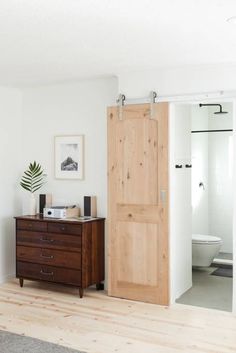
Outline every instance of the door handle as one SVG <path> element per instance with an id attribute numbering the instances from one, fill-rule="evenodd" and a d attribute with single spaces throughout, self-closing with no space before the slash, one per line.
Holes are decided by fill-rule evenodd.
<path id="1" fill-rule="evenodd" d="M 165 204 L 166 202 L 166 190 L 161 190 L 160 193 L 160 198 L 162 203 Z"/>
<path id="2" fill-rule="evenodd" d="M 51 243 L 55 241 L 52 239 L 39 238 L 41 239 L 39 240 L 44 242 Z"/>
<path id="3" fill-rule="evenodd" d="M 51 276 L 53 276 L 54 273 L 52 272 L 45 272 L 42 270 L 40 270 L 40 273 L 44 275 Z"/>
<path id="4" fill-rule="evenodd" d="M 176 163 L 175 168 L 179 169 L 183 167 L 181 164 L 177 164 Z"/>
<path id="5" fill-rule="evenodd" d="M 55 257 L 52 255 L 45 255 L 41 254 L 40 257 L 48 259 L 52 259 Z"/>
<path id="6" fill-rule="evenodd" d="M 185 168 L 192 168 L 192 164 L 187 164 L 186 163 Z"/>

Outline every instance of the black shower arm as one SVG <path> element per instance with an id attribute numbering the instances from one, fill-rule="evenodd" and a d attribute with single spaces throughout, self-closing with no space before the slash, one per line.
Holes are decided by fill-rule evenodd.
<path id="1" fill-rule="evenodd" d="M 220 107 L 220 110 L 222 110 L 222 105 L 220 104 L 208 103 L 210 104 L 204 104 L 200 103 L 199 105 L 200 107 L 207 106 L 216 106 Z"/>
<path id="2" fill-rule="evenodd" d="M 200 103 L 199 106 L 200 107 L 206 106 L 210 106 L 219 107 L 220 111 L 219 109 L 219 112 L 214 113 L 216 114 L 222 113 L 226 113 L 227 112 L 223 112 L 222 109 L 222 105 L 220 104 L 208 103 L 210 104 L 204 104 Z"/>

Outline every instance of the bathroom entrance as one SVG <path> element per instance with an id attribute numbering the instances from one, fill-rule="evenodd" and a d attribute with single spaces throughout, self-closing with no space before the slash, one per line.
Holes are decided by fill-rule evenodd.
<path id="1" fill-rule="evenodd" d="M 203 102 L 199 101 L 186 104 L 174 104 L 172 108 L 172 117 L 170 123 L 172 127 L 173 139 L 171 162 L 173 173 L 171 184 L 173 189 L 178 189 L 170 203 L 176 208 L 171 208 L 173 226 L 177 223 L 177 228 L 173 233 L 173 241 L 177 246 L 177 253 L 172 262 L 172 266 L 176 266 L 176 278 L 172 281 L 176 291 L 175 301 L 179 303 L 227 311 L 232 311 L 233 263 L 233 102 Z M 176 211 L 177 206 L 181 204 L 180 209 Z"/>

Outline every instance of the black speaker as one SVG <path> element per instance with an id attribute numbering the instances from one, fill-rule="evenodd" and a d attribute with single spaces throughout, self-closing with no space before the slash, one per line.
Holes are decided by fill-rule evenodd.
<path id="1" fill-rule="evenodd" d="M 97 209 L 96 200 L 96 196 L 84 196 L 84 216 L 87 217 L 97 217 Z"/>
<path id="2" fill-rule="evenodd" d="M 50 194 L 40 194 L 39 197 L 39 213 L 42 214 L 43 214 L 43 209 L 46 207 L 51 207 L 52 205 L 52 195 Z"/>

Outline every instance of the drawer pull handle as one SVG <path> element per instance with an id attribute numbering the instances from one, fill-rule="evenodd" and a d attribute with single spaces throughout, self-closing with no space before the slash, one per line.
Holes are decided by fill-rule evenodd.
<path id="1" fill-rule="evenodd" d="M 66 228 L 63 226 L 61 228 L 62 231 L 65 231 Z"/>
<path id="2" fill-rule="evenodd" d="M 43 258 L 52 259 L 55 257 L 52 255 L 47 256 L 49 255 L 45 255 L 41 254 L 40 256 Z"/>
<path id="3" fill-rule="evenodd" d="M 40 238 L 40 242 L 41 241 L 49 243 L 53 243 L 54 241 L 54 239 L 50 239 Z"/>
<path id="4" fill-rule="evenodd" d="M 53 276 L 54 273 L 52 272 L 45 272 L 42 270 L 40 270 L 40 272 L 42 275 Z"/>

